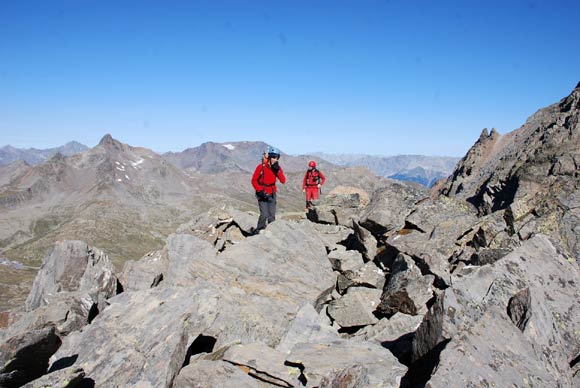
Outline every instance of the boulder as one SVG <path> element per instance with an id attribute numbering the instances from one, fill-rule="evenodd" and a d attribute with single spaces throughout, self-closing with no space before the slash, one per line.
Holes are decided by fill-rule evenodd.
<path id="1" fill-rule="evenodd" d="M 384 345 L 393 342 L 402 337 L 411 334 L 415 332 L 423 320 L 423 316 L 411 315 L 400 313 L 395 313 L 392 317 L 381 319 L 377 324 L 366 327 L 356 333 L 353 338 L 356 340 L 375 342 Z"/>
<path id="2" fill-rule="evenodd" d="M 314 308 L 309 304 L 305 304 L 298 312 L 288 327 L 275 349 L 281 352 L 289 353 L 296 344 L 301 343 L 322 343 L 335 341 L 340 338 L 336 330 L 329 325 L 328 318 L 324 319 L 320 317 Z"/>
<path id="3" fill-rule="evenodd" d="M 353 227 L 355 241 L 357 242 L 355 249 L 359 250 L 362 254 L 365 261 L 366 262 L 374 260 L 377 253 L 377 241 L 373 235 L 366 229 L 357 222 L 353 221 L 352 227 Z"/>
<path id="4" fill-rule="evenodd" d="M 398 387 L 407 370 L 405 366 L 399 363 L 391 353 L 381 346 L 368 342 L 359 342 L 340 340 L 335 342 L 322 344 L 314 343 L 307 343 L 297 344 L 287 358 L 288 363 L 299 366 L 302 370 L 302 380 L 305 387 L 319 387 L 323 378 L 327 382 L 335 379 L 348 368 L 359 367 L 365 368 L 360 373 L 366 377 L 358 376 L 359 381 L 368 381 L 368 387 Z"/>
<path id="5" fill-rule="evenodd" d="M 405 220 L 405 227 L 389 237 L 387 241 L 388 245 L 420 262 L 429 272 L 437 277 L 438 286 L 443 287 L 449 284 L 452 267 L 449 262 L 465 248 L 455 243 L 472 229 L 477 222 L 476 214 L 467 204 L 443 197 L 435 200 L 426 200 L 414 207 L 413 211 Z"/>
<path id="6" fill-rule="evenodd" d="M 50 373 L 23 386 L 25 388 L 69 388 L 82 387 L 84 383 L 87 387 L 92 382 L 85 378 L 85 374 L 83 368 L 66 368 L 52 373 Z"/>
<path id="7" fill-rule="evenodd" d="M 355 271 L 364 265 L 363 257 L 360 252 L 352 250 L 348 250 L 343 246 L 337 246 L 337 248 L 328 254 L 328 258 L 332 265 L 333 270 L 341 272 L 351 271 Z"/>
<path id="8" fill-rule="evenodd" d="M 45 374 L 48 369 L 49 361 L 50 356 L 54 354 L 61 345 L 61 341 L 56 332 L 55 327 L 46 327 L 38 330 L 32 330 L 18 336 L 12 337 L 0 345 L 0 386 L 5 387 L 19 387 Z"/>
<path id="9" fill-rule="evenodd" d="M 265 383 L 251 377 L 244 371 L 240 368 L 224 361 L 219 361 L 199 360 L 182 368 L 173 385 L 173 388 L 209 387 L 232 388 L 271 388 L 272 385 Z"/>
<path id="10" fill-rule="evenodd" d="M 429 380 L 430 386 L 467 386 L 484 382 L 490 386 L 518 386 L 523 382 L 535 386 L 574 386 L 570 361 L 576 357 L 580 348 L 580 289 L 578 282 L 580 271 L 574 260 L 568 260 L 559 253 L 545 236 L 537 235 L 502 259 L 490 265 L 476 268 L 465 275 L 454 277 L 452 284 L 434 304 L 417 331 L 413 344 L 413 357 L 416 362 L 436 358 L 438 366 Z"/>
<path id="11" fill-rule="evenodd" d="M 359 287 L 366 287 L 370 288 L 383 289 L 385 282 L 385 273 L 372 262 L 367 262 L 361 267 L 353 271 L 346 271 L 338 276 L 337 283 L 338 291 L 343 295 L 347 289 L 352 286 Z"/>
<path id="12" fill-rule="evenodd" d="M 309 211 L 307 215 L 308 219 L 314 222 L 329 224 L 343 225 L 349 227 L 352 225 L 353 220 L 358 220 L 358 215 L 363 206 L 361 202 L 361 198 L 359 193 L 342 193 L 338 191 L 336 192 L 331 192 L 319 201 L 314 208 Z"/>
<path id="13" fill-rule="evenodd" d="M 276 386 L 287 387 L 299 386 L 300 382 L 298 379 L 300 375 L 300 371 L 299 367 L 286 365 L 286 354 L 275 350 L 261 343 L 254 343 L 252 344 L 243 344 L 235 345 L 227 349 L 224 354 L 223 360 L 229 362 L 234 365 L 239 366 L 247 370 L 249 375 Z"/>
<path id="14" fill-rule="evenodd" d="M 51 359 L 52 369 L 73 366 L 83 368 L 87 379 L 93 380 L 96 386 L 136 386 L 169 387 L 185 361 L 189 338 L 195 338 L 211 323 L 215 315 L 200 313 L 203 311 L 214 310 L 218 292 L 205 288 L 180 288 L 158 287 L 152 289 L 123 293 L 109 300 L 110 305 L 81 333 L 63 338 L 63 345 Z"/>
<path id="15" fill-rule="evenodd" d="M 66 291 L 70 292 L 77 291 L 91 296 L 99 308 L 103 308 L 103 301 L 116 294 L 117 280 L 114 274 L 114 267 L 106 254 L 98 249 L 90 247 L 82 241 L 62 241 L 56 243 L 53 249 L 44 260 L 41 268 L 35 279 L 25 305 L 27 312 L 46 304 L 60 292 Z"/>
<path id="16" fill-rule="evenodd" d="M 378 240 L 382 239 L 384 234 L 390 231 L 401 229 L 405 226 L 405 219 L 414 205 L 429 195 L 427 189 L 422 186 L 393 180 L 388 182 L 386 186 L 375 191 L 372 196 L 369 204 L 360 216 L 360 224 L 371 232 Z"/>
<path id="17" fill-rule="evenodd" d="M 142 290 L 154 287 L 163 281 L 164 273 L 168 265 L 167 260 L 167 251 L 163 250 L 153 252 L 149 253 L 138 261 L 130 260 L 125 262 L 123 270 L 119 277 L 119 281 L 122 286 L 124 291 L 131 291 Z"/>
<path id="18" fill-rule="evenodd" d="M 328 314 L 342 327 L 353 327 L 371 325 L 377 323 L 378 320 L 373 313 L 379 302 L 382 291 L 380 290 L 362 287 L 351 287 L 344 296 L 337 300 L 331 301 L 328 307 Z"/>
<path id="19" fill-rule="evenodd" d="M 391 275 L 382 293 L 380 303 L 377 307 L 377 312 L 387 316 L 390 316 L 398 312 L 410 315 L 424 315 L 427 311 L 427 304 L 433 297 L 433 287 L 434 275 L 429 275 L 423 276 L 421 272 L 412 259 L 406 255 L 400 254 L 394 262 Z"/>

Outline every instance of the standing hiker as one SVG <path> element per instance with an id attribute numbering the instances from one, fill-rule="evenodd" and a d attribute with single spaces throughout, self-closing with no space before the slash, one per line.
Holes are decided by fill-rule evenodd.
<path id="1" fill-rule="evenodd" d="M 280 157 L 280 152 L 277 148 L 269 147 L 264 152 L 261 164 L 257 166 L 252 177 L 252 184 L 255 190 L 258 201 L 260 214 L 254 235 L 266 227 L 267 223 L 271 223 L 275 220 L 276 206 L 276 191 L 277 193 L 276 182 L 277 178 L 283 185 L 286 181 L 283 171 L 278 162 Z"/>
<path id="2" fill-rule="evenodd" d="M 306 193 L 306 206 L 305 210 L 307 213 L 313 205 L 313 200 L 319 199 L 319 194 L 321 186 L 325 183 L 325 176 L 316 167 L 316 161 L 309 161 L 308 165 L 308 169 L 304 175 L 302 187 L 304 192 Z"/>

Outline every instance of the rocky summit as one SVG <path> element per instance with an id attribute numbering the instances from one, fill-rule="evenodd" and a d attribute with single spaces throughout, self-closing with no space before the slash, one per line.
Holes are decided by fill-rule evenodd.
<path id="1" fill-rule="evenodd" d="M 521 128 L 507 135 L 486 131 L 458 166 L 452 177 L 431 190 L 415 184 L 384 179 L 371 193 L 352 187 L 334 187 L 303 217 L 281 217 L 259 234 L 252 233 L 258 215 L 231 205 L 215 206 L 194 216 L 166 238 L 162 247 L 126 264 L 117 274 L 107 253 L 80 240 L 58 240 L 43 262 L 24 306 L 0 314 L 0 387 L 348 387 L 580 387 L 580 272 L 577 239 L 578 159 L 578 88 L 559 103 L 537 113 Z M 110 138 L 102 146 L 117 147 Z"/>

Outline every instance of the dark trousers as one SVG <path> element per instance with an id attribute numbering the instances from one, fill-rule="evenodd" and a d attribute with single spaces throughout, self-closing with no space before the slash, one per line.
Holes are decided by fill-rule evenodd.
<path id="1" fill-rule="evenodd" d="M 259 199 L 258 202 L 259 206 L 260 214 L 257 225 L 256 230 L 260 230 L 265 228 L 267 224 L 272 222 L 275 220 L 276 206 L 276 194 L 274 193 L 266 199 Z"/>

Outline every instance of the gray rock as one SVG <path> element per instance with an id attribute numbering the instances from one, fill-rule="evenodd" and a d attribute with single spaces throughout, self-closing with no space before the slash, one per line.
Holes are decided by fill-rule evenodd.
<path id="1" fill-rule="evenodd" d="M 532 309 L 531 294 L 529 288 L 520 291 L 509 300 L 507 309 L 508 315 L 514 324 L 523 332 L 529 320 L 532 315 Z"/>
<path id="2" fill-rule="evenodd" d="M 333 388 L 337 387 L 344 388 L 361 388 L 368 387 L 370 383 L 369 382 L 368 370 L 363 366 L 358 366 L 348 367 L 336 372 L 331 372 L 324 377 L 322 379 L 319 386 L 321 388 Z"/>
<path id="3" fill-rule="evenodd" d="M 328 344 L 306 343 L 296 345 L 286 360 L 294 365 L 301 365 L 303 369 L 303 374 L 306 381 L 305 387 L 318 387 L 323 379 L 334 379 L 334 375 L 338 375 L 346 369 L 360 366 L 366 369 L 365 374 L 368 379 L 369 387 L 398 387 L 407 370 L 405 366 L 399 363 L 389 351 L 378 345 L 368 342 L 358 342 L 342 340 Z"/>
<path id="4" fill-rule="evenodd" d="M 52 366 L 70 360 L 75 360 L 73 365 L 83 367 L 87 377 L 93 380 L 96 386 L 135 386 L 170 387 L 174 379 L 184 362 L 189 338 L 199 336 L 201 329 L 209 325 L 215 316 L 200 313 L 212 307 L 217 293 L 208 289 L 196 288 L 158 288 L 124 293 L 110 299 L 110 306 L 101 313 L 81 334 L 64 338 L 63 345 L 51 359 Z"/>
<path id="5" fill-rule="evenodd" d="M 327 257 L 324 241 L 311 223 L 280 220 L 269 225 L 262 234 L 250 237 L 220 253 L 209 243 L 189 234 L 176 234 L 169 237 L 167 247 L 169 262 L 168 275 L 162 285 L 168 286 L 173 284 L 183 287 L 208 284 L 221 290 L 219 314 L 204 334 L 215 337 L 217 348 L 238 343 L 262 342 L 272 347 L 277 344 L 292 319 L 304 304 L 310 304 L 319 309 L 334 287 L 336 279 Z"/>
<path id="6" fill-rule="evenodd" d="M 101 309 L 103 305 L 103 300 L 116 294 L 117 279 L 114 275 L 114 268 L 107 255 L 95 248 L 90 247 L 82 241 L 63 241 L 56 243 L 50 254 L 44 259 L 41 269 L 36 277 L 31 291 L 26 302 L 26 310 L 31 311 L 40 306 L 46 304 L 60 292 L 65 291 L 79 291 L 91 295 Z"/>
<path id="7" fill-rule="evenodd" d="M 220 270 L 215 264 L 217 252 L 216 248 L 209 242 L 198 237 L 188 234 L 173 234 L 168 237 L 166 246 L 168 262 L 164 277 L 164 283 L 169 286 L 192 286 L 196 284 L 198 278 L 209 279 Z"/>
<path id="8" fill-rule="evenodd" d="M 298 312 L 288 327 L 276 348 L 280 352 L 286 353 L 290 352 L 297 343 L 323 343 L 335 341 L 340 338 L 336 330 L 329 325 L 328 318 L 323 319 L 310 304 L 305 304 Z"/>
<path id="9" fill-rule="evenodd" d="M 374 193 L 369 204 L 361 215 L 361 220 L 360 224 L 371 232 L 377 239 L 381 239 L 384 234 L 392 230 L 402 229 L 405 224 L 405 219 L 408 215 L 412 207 L 418 202 L 429 195 L 428 191 L 422 186 L 395 181 L 389 181 L 386 187 L 381 188 Z"/>
<path id="10" fill-rule="evenodd" d="M 408 255 L 421 262 L 431 273 L 437 277 L 439 283 L 449 284 L 451 269 L 450 260 L 464 249 L 462 245 L 455 243 L 472 229 L 477 222 L 476 215 L 470 207 L 460 201 L 442 198 L 424 201 L 414 207 L 413 212 L 405 219 L 406 227 L 391 235 L 387 241 L 388 245 L 395 248 L 400 252 Z"/>
<path id="11" fill-rule="evenodd" d="M 77 292 L 62 292 L 58 294 L 58 298 L 54 298 L 49 305 L 44 305 L 39 307 L 33 311 L 23 314 L 20 318 L 4 331 L 2 338 L 7 338 L 22 335 L 28 332 L 41 329 L 50 326 L 54 326 L 59 336 L 67 335 L 72 332 L 82 329 L 95 316 L 98 311 L 96 305 L 90 296 L 81 294 Z"/>
<path id="12" fill-rule="evenodd" d="M 378 319 L 373 315 L 373 311 L 377 308 L 382 291 L 380 290 L 362 287 L 351 287 L 343 297 L 329 303 L 328 314 L 342 327 L 351 327 L 371 325 L 377 323 Z"/>
<path id="13" fill-rule="evenodd" d="M 389 317 L 397 312 L 399 312 L 410 315 L 424 315 L 427 311 L 427 302 L 433 298 L 433 287 L 434 275 L 421 276 L 421 272 L 412 259 L 406 255 L 400 254 L 393 264 L 392 273 L 382 293 L 380 303 L 377 307 L 377 311 Z"/>
<path id="14" fill-rule="evenodd" d="M 249 376 L 239 368 L 231 364 L 224 361 L 217 361 L 199 360 L 182 369 L 173 384 L 173 388 L 250 388 L 271 387 L 270 384 L 263 383 Z"/>
<path id="15" fill-rule="evenodd" d="M 366 327 L 356 333 L 353 338 L 357 340 L 376 342 L 380 344 L 395 341 L 401 337 L 415 332 L 423 320 L 423 316 L 416 315 L 414 316 L 401 313 L 396 313 L 390 318 L 382 318 L 377 324 Z"/>
<path id="16" fill-rule="evenodd" d="M 318 231 L 328 251 L 334 250 L 339 243 L 347 240 L 347 239 L 352 233 L 352 229 L 346 227 L 342 225 L 331 225 L 315 223 L 310 226 L 317 231 Z"/>
<path id="17" fill-rule="evenodd" d="M 352 225 L 353 220 L 358 220 L 358 215 L 362 207 L 359 193 L 330 193 L 320 200 L 316 206 L 307 215 L 308 219 L 314 222 L 329 224 L 343 225 L 349 227 Z"/>
<path id="18" fill-rule="evenodd" d="M 470 260 L 471 264 L 480 266 L 482 265 L 491 264 L 499 260 L 511 252 L 511 250 L 503 248 L 495 249 L 485 248 L 487 249 L 482 249 L 474 254 L 473 255 Z"/>
<path id="19" fill-rule="evenodd" d="M 360 248 L 359 249 L 362 254 L 364 259 L 366 262 L 371 261 L 374 259 L 377 253 L 377 241 L 373 235 L 368 230 L 363 227 L 357 222 L 353 221 L 354 236 Z"/>
<path id="20" fill-rule="evenodd" d="M 25 388 L 72 388 L 79 387 L 83 381 L 85 374 L 83 368 L 65 368 L 45 375 L 23 386 Z"/>
<path id="21" fill-rule="evenodd" d="M 287 387 L 291 387 L 300 385 L 298 378 L 301 374 L 299 368 L 285 365 L 285 360 L 286 354 L 275 350 L 261 343 L 252 343 L 254 344 L 235 345 L 226 350 L 223 359 L 228 362 L 249 369 L 249 375 L 277 386 Z"/>
<path id="22" fill-rule="evenodd" d="M 238 241 L 250 234 L 257 223 L 258 216 L 253 213 L 243 212 L 228 206 L 227 208 L 213 208 L 206 212 L 200 214 L 191 221 L 180 226 L 176 231 L 177 234 L 191 234 L 209 242 L 220 250 L 224 248 L 225 241 L 232 240 Z"/>
<path id="23" fill-rule="evenodd" d="M 132 291 L 148 289 L 158 285 L 162 281 L 165 270 L 167 266 L 167 253 L 164 249 L 159 251 L 151 252 L 136 262 L 132 260 L 125 262 L 123 270 L 119 277 L 119 281 L 122 285 L 124 291 Z"/>
<path id="24" fill-rule="evenodd" d="M 372 262 L 368 262 L 354 271 L 347 271 L 343 274 L 339 275 L 337 283 L 340 293 L 343 294 L 350 286 L 361 287 L 365 287 L 383 289 L 385 282 L 385 273 Z"/>
<path id="25" fill-rule="evenodd" d="M 448 288 L 434 305 L 417 331 L 413 346 L 414 360 L 418 359 L 442 344 L 448 343 L 439 356 L 438 366 L 429 383 L 433 386 L 468 386 L 485 381 L 487 385 L 506 386 L 518 386 L 524 383 L 535 386 L 573 386 L 569 360 L 577 356 L 580 340 L 577 334 L 580 328 L 580 290 L 577 284 L 580 272 L 574 260 L 568 260 L 558 253 L 546 237 L 536 236 L 524 243 L 521 247 L 494 264 L 477 268 L 466 276 L 454 277 L 452 287 Z M 529 288 L 531 316 L 526 313 L 518 315 L 529 317 L 523 331 L 513 323 L 508 314 L 508 307 L 512 297 L 525 288 Z"/>
<path id="26" fill-rule="evenodd" d="M 48 370 L 48 361 L 51 355 L 55 353 L 61 344 L 61 340 L 58 336 L 54 327 L 48 327 L 38 330 L 33 330 L 21 335 L 13 337 L 0 344 L 0 386 L 5 387 L 17 387 L 25 384 L 42 376 Z"/>
<path id="27" fill-rule="evenodd" d="M 332 268 L 336 271 L 342 272 L 351 271 L 355 271 L 363 266 L 364 262 L 361 253 L 357 251 L 352 250 L 348 250 L 342 246 L 337 246 L 337 248 L 328 254 L 328 258 L 332 264 Z"/>
<path id="28" fill-rule="evenodd" d="M 578 207 L 565 205 L 578 197 L 578 176 L 580 137 L 580 127 L 578 117 L 580 110 L 580 87 L 577 86 L 570 94 L 559 102 L 542 109 L 529 117 L 523 126 L 509 133 L 502 135 L 493 129 L 488 133 L 487 129 L 483 130 L 479 139 L 458 164 L 454 172 L 438 191 L 444 195 L 466 199 L 477 208 L 480 214 L 488 214 L 509 208 L 518 202 L 511 221 L 515 231 L 523 239 L 530 238 L 533 232 L 540 232 L 560 241 L 575 258 L 580 258 L 580 247 L 576 238 L 579 224 Z M 527 208 L 534 212 L 520 212 Z"/>

